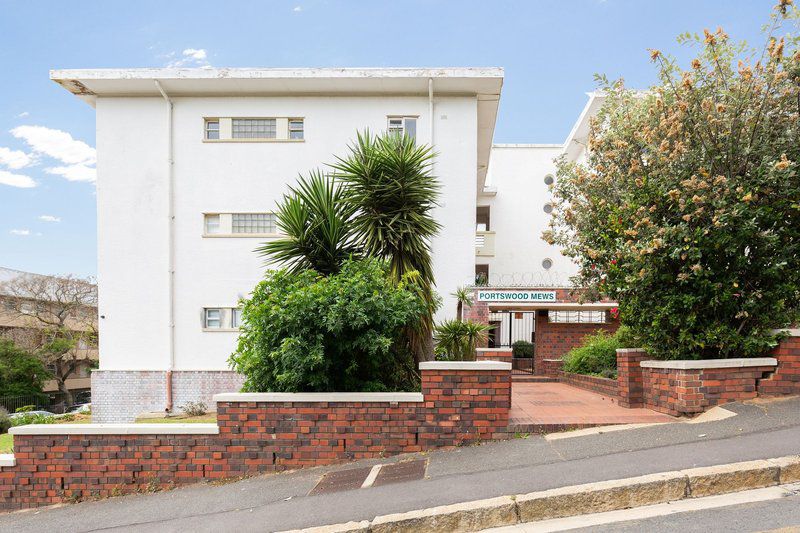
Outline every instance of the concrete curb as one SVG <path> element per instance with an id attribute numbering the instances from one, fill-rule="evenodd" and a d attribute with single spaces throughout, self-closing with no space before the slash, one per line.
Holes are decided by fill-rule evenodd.
<path id="1" fill-rule="evenodd" d="M 659 473 L 630 478 L 564 487 L 514 496 L 507 496 L 380 516 L 372 520 L 295 530 L 291 533 L 393 533 L 423 531 L 442 532 L 466 532 L 563 517 L 619 510 L 692 498 L 711 496 L 800 481 L 800 454 L 772 459 L 751 461 Z"/>

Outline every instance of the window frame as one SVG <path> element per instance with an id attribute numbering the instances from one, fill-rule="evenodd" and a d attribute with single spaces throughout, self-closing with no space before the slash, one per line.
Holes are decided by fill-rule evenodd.
<path id="1" fill-rule="evenodd" d="M 239 142 L 243 141 L 248 142 L 268 142 L 278 140 L 278 119 L 283 117 L 230 117 L 231 123 L 231 140 L 235 142 Z M 235 137 L 235 121 L 274 121 L 274 137 Z"/>
<path id="2" fill-rule="evenodd" d="M 305 127 L 304 118 L 300 117 L 293 117 L 288 119 L 288 141 L 301 141 L 305 140 Z M 294 123 L 300 123 L 300 129 L 293 129 L 292 124 Z M 292 134 L 296 132 L 300 132 L 300 137 L 296 138 L 292 137 Z"/>
<path id="3" fill-rule="evenodd" d="M 211 141 L 219 141 L 221 134 L 221 124 L 219 118 L 206 117 L 208 118 L 204 118 L 204 132 L 203 136 L 204 140 Z M 217 136 L 216 138 L 209 137 L 209 132 L 215 132 Z M 209 129 L 209 124 L 216 124 L 216 130 Z"/>
<path id="4" fill-rule="evenodd" d="M 202 332 L 236 332 L 240 331 L 241 321 L 241 307 L 225 306 L 211 306 L 202 308 Z M 209 312 L 219 312 L 219 318 L 210 320 L 219 322 L 219 326 L 209 326 Z M 240 317 L 238 319 L 239 325 L 233 326 L 236 314 Z"/>
<path id="5" fill-rule="evenodd" d="M 203 310 L 203 329 L 207 331 L 209 330 L 214 331 L 218 330 L 223 329 L 223 308 L 219 307 L 205 307 Z M 220 324 L 217 326 L 210 326 L 209 323 L 210 318 L 209 317 L 210 312 L 217 312 L 219 316 L 215 319 L 211 319 L 218 322 Z"/>
<path id="6" fill-rule="evenodd" d="M 413 136 L 409 135 L 412 139 L 417 140 L 417 126 L 419 118 L 419 115 L 387 115 L 387 134 L 391 134 L 393 131 L 391 124 L 393 120 L 400 120 L 402 129 L 399 133 L 403 135 L 407 135 L 408 127 L 406 121 L 409 120 L 413 120 L 415 123 Z"/>
<path id="7" fill-rule="evenodd" d="M 277 213 L 273 211 L 210 211 L 202 213 L 202 238 L 277 238 L 284 237 L 278 226 Z M 233 215 L 272 215 L 274 218 L 274 233 L 233 233 Z M 209 233 L 207 230 L 207 219 L 214 216 L 219 216 L 220 220 L 218 233 Z"/>

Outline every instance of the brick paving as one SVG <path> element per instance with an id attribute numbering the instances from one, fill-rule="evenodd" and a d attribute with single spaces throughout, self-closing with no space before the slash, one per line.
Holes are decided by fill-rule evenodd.
<path id="1" fill-rule="evenodd" d="M 641 423 L 674 422 L 674 418 L 649 409 L 637 408 L 630 409 L 619 406 L 615 398 L 580 389 L 561 383 L 528 383 L 514 381 L 512 388 L 512 402 L 509 418 L 510 431 L 540 433 L 607 425 Z"/>

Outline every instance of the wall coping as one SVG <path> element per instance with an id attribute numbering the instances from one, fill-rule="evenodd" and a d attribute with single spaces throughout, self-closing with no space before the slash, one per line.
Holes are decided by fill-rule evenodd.
<path id="1" fill-rule="evenodd" d="M 744 358 L 722 359 L 699 360 L 647 361 L 641 361 L 640 366 L 644 368 L 657 368 L 686 370 L 691 369 L 728 368 L 757 367 L 764 366 L 776 366 L 778 361 L 774 358 L 765 357 L 767 358 Z"/>
<path id="2" fill-rule="evenodd" d="M 481 352 L 501 352 L 512 351 L 514 350 L 510 347 L 502 348 L 482 348 L 480 347 L 476 349 L 476 351 Z"/>
<path id="3" fill-rule="evenodd" d="M 789 336 L 794 337 L 800 337 L 800 328 L 785 328 L 781 329 L 775 329 L 771 331 L 772 334 L 776 334 L 787 333 Z"/>
<path id="4" fill-rule="evenodd" d="M 424 402 L 423 394 L 414 392 L 394 392 L 390 393 L 380 392 L 309 392 L 301 393 L 270 392 L 266 393 L 222 393 L 213 395 L 213 401 L 218 402 L 272 402 L 276 403 L 287 402 L 305 403 L 322 402 L 328 403 L 351 402 L 365 403 L 374 402 L 390 403 L 395 402 Z"/>
<path id="5" fill-rule="evenodd" d="M 493 361 L 429 361 L 419 363 L 419 370 L 483 370 L 487 371 L 494 370 L 511 370 L 512 363 Z"/>
<path id="6" fill-rule="evenodd" d="M 616 349 L 617 354 L 618 353 L 638 353 L 643 352 L 646 350 L 643 348 L 622 348 L 620 349 Z"/>
<path id="7" fill-rule="evenodd" d="M 16 464 L 16 462 L 14 454 L 0 454 L 0 467 L 14 467 Z"/>
<path id="8" fill-rule="evenodd" d="M 215 423 L 208 424 L 198 423 L 172 424 L 165 423 L 149 424 L 33 424 L 13 427 L 8 430 L 11 435 L 136 435 L 152 434 L 169 435 L 194 434 L 219 434 L 219 426 Z"/>

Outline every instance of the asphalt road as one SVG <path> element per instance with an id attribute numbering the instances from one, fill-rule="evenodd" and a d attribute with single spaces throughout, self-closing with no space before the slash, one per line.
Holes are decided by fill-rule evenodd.
<path id="1" fill-rule="evenodd" d="M 149 533 L 167 531 L 237 531 L 275 531 L 374 518 L 379 515 L 510 494 L 517 494 L 562 486 L 627 477 L 670 470 L 773 457 L 800 453 L 800 398 L 759 404 L 731 404 L 726 407 L 739 415 L 720 421 L 697 424 L 679 423 L 556 440 L 534 437 L 424 454 L 264 476 L 224 485 L 197 485 L 158 494 L 136 495 L 0 516 L 0 531 L 30 532 L 51 531 L 140 531 Z M 325 472 L 426 456 L 429 462 L 426 479 L 404 483 L 311 496 L 306 496 Z"/>

